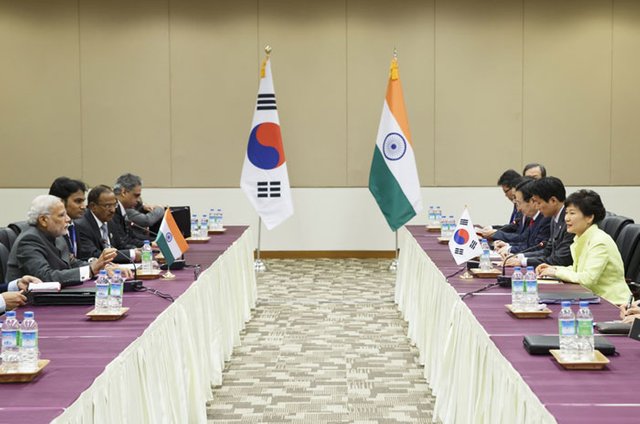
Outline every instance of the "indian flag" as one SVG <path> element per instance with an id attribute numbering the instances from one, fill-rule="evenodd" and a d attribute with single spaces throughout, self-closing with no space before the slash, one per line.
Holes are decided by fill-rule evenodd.
<path id="1" fill-rule="evenodd" d="M 394 54 L 391 64 L 389 80 L 377 137 L 369 178 L 369 188 L 376 201 L 392 230 L 396 231 L 422 210 L 422 203 L 420 191 L 420 186 L 408 122 L 399 75 L 397 59 Z"/>
<path id="2" fill-rule="evenodd" d="M 164 217 L 159 229 L 157 237 L 155 241 L 164 257 L 169 268 L 173 262 L 187 251 L 189 247 L 186 241 L 182 235 L 174 219 L 170 210 L 166 209 Z"/>

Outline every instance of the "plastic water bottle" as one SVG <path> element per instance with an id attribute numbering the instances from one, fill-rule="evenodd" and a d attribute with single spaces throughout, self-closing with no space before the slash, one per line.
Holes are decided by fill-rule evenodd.
<path id="1" fill-rule="evenodd" d="M 101 270 L 96 281 L 95 309 L 95 313 L 107 313 L 109 309 L 109 299 L 110 283 L 108 275 L 106 270 Z"/>
<path id="2" fill-rule="evenodd" d="M 514 269 L 511 279 L 512 279 L 511 285 L 512 293 L 512 299 L 511 303 L 514 310 L 519 311 L 523 309 L 523 305 L 524 285 L 523 275 L 519 266 L 515 266 Z"/>
<path id="3" fill-rule="evenodd" d="M 482 252 L 480 256 L 480 261 L 479 266 L 482 271 L 488 271 L 492 270 L 493 266 L 491 262 L 490 255 L 490 248 L 487 240 L 483 238 L 481 241 Z"/>
<path id="4" fill-rule="evenodd" d="M 440 225 L 440 223 L 442 215 L 440 206 L 436 206 L 434 209 L 434 225 Z"/>
<path id="5" fill-rule="evenodd" d="M 558 316 L 559 332 L 559 339 L 560 355 L 563 360 L 568 361 L 572 361 L 576 359 L 576 323 L 575 316 L 571 308 L 571 301 L 562 301 L 561 306 L 561 310 Z"/>
<path id="6" fill-rule="evenodd" d="M 7 311 L 5 315 L 6 317 L 1 329 L 2 339 L 2 368 L 4 372 L 19 372 L 20 353 L 19 349 L 20 339 L 19 324 L 16 318 L 16 311 Z"/>
<path id="7" fill-rule="evenodd" d="M 538 306 L 538 292 L 537 277 L 534 270 L 533 266 L 528 266 L 527 271 L 524 277 L 525 287 L 524 305 L 524 309 L 528 311 L 532 311 L 537 310 Z"/>
<path id="8" fill-rule="evenodd" d="M 142 266 L 141 267 L 142 273 L 148 273 L 146 274 L 152 273 L 153 269 L 153 256 L 152 251 L 149 240 L 145 240 L 142 248 L 141 255 L 141 262 Z"/>
<path id="9" fill-rule="evenodd" d="M 445 215 L 441 215 L 440 221 L 439 223 L 440 225 L 441 237 L 446 238 L 448 237 L 448 219 Z"/>
<path id="10" fill-rule="evenodd" d="M 223 221 L 223 213 L 222 209 L 218 208 L 217 210 L 216 217 L 216 229 L 218 229 L 220 230 L 224 228 Z"/>
<path id="11" fill-rule="evenodd" d="M 34 318 L 34 312 L 30 311 L 26 311 L 24 314 L 24 318 L 20 326 L 20 340 L 21 344 L 20 349 L 20 361 L 19 368 L 21 372 L 32 372 L 38 369 L 39 352 L 38 347 L 38 326 Z"/>
<path id="12" fill-rule="evenodd" d="M 209 223 L 208 216 L 205 214 L 203 214 L 201 219 L 200 226 L 200 237 L 204 238 L 207 237 L 208 233 Z"/>
<path id="13" fill-rule="evenodd" d="M 112 313 L 120 313 L 122 305 L 123 293 L 123 280 L 120 269 L 116 269 L 111 279 L 110 290 L 109 308 Z"/>
<path id="14" fill-rule="evenodd" d="M 215 208 L 211 208 L 209 212 L 208 225 L 208 230 L 212 230 L 216 229 L 217 221 L 217 216 Z"/>
<path id="15" fill-rule="evenodd" d="M 199 226 L 197 216 L 196 214 L 192 214 L 191 221 L 190 230 L 192 239 L 193 238 L 198 238 L 199 236 Z"/>
<path id="16" fill-rule="evenodd" d="M 580 308 L 576 316 L 577 326 L 577 349 L 578 359 L 584 361 L 592 361 L 594 358 L 594 344 L 593 321 L 593 317 L 589 308 L 589 303 L 585 301 L 581 301 L 579 305 Z"/>
<path id="17" fill-rule="evenodd" d="M 429 206 L 428 215 L 428 224 L 429 226 L 433 226 L 435 222 L 435 217 L 434 208 L 433 206 Z"/>

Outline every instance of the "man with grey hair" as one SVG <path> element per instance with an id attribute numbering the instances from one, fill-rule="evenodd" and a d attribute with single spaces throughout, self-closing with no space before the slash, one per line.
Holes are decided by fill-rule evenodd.
<path id="1" fill-rule="evenodd" d="M 28 228 L 22 231 L 16 240 L 9 255 L 7 275 L 8 281 L 28 274 L 32 275 L 44 281 L 56 281 L 64 285 L 78 284 L 83 281 L 90 279 L 114 259 L 116 253 L 115 249 L 105 249 L 98 258 L 89 263 L 79 260 L 71 255 L 66 242 L 62 237 L 67 231 L 70 219 L 60 198 L 50 195 L 40 195 L 33 200 L 28 215 Z"/>
<path id="2" fill-rule="evenodd" d="M 151 211 L 147 214 L 142 214 L 135 209 L 141 198 L 142 182 L 140 177 L 129 172 L 118 177 L 113 190 L 118 201 L 118 206 L 115 214 L 112 220 L 112 231 L 115 237 L 120 239 L 120 246 L 137 247 L 142 247 L 145 236 L 137 236 L 131 227 L 131 222 L 140 226 L 146 227 L 160 220 L 164 214 L 164 208 L 157 206 L 148 206 L 147 209 Z M 142 215 L 146 215 L 146 219 L 142 220 Z M 133 221 L 129 218 L 131 216 L 135 217 Z M 139 220 L 142 222 L 135 222 Z"/>

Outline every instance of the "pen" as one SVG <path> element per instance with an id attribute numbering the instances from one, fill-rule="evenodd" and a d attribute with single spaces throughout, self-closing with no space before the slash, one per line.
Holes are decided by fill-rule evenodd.
<path id="1" fill-rule="evenodd" d="M 627 311 L 630 307 L 631 308 L 634 298 L 633 294 L 632 293 L 629 297 L 628 302 L 626 306 Z"/>

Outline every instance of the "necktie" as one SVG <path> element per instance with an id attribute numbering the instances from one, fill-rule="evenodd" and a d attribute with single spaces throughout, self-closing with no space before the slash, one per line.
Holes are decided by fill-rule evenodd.
<path id="1" fill-rule="evenodd" d="M 101 227 L 101 233 L 103 241 L 104 247 L 106 248 L 111 247 L 110 243 L 108 230 L 107 225 L 106 223 L 103 223 Z"/>
<path id="2" fill-rule="evenodd" d="M 68 243 L 70 248 L 70 252 L 75 256 L 77 256 L 77 250 L 76 235 L 75 228 L 74 224 L 70 224 L 68 228 Z"/>

